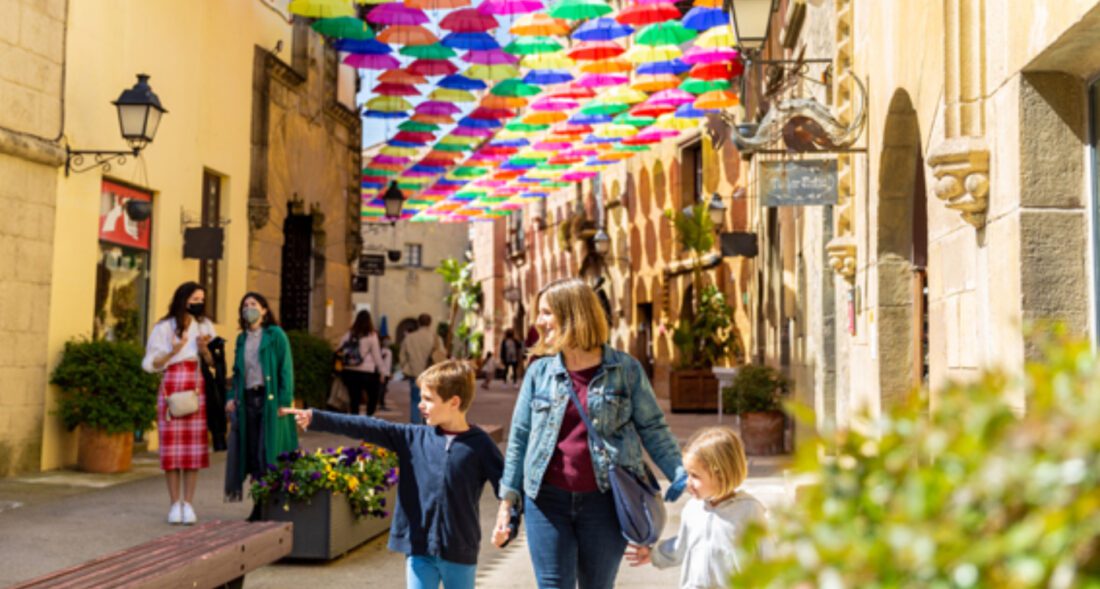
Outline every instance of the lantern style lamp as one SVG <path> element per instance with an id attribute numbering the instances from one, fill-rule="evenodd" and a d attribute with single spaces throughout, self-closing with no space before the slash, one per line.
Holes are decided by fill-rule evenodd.
<path id="1" fill-rule="evenodd" d="M 601 227 L 592 238 L 593 247 L 596 253 L 601 256 L 605 256 L 610 251 L 611 241 L 609 236 Z"/>
<path id="2" fill-rule="evenodd" d="M 714 192 L 708 204 L 708 213 L 713 226 L 716 230 L 720 230 L 724 224 L 727 207 L 722 200 L 719 194 Z"/>
<path id="3" fill-rule="evenodd" d="M 137 157 L 146 146 L 153 141 L 159 126 L 161 116 L 167 112 L 156 95 L 148 84 L 149 75 L 137 74 L 138 82 L 131 88 L 123 91 L 117 100 L 113 102 L 117 110 L 121 134 L 129 146 L 130 150 L 74 150 L 66 147 L 66 177 L 72 172 L 83 172 L 99 167 L 105 172 L 110 171 L 112 163 L 124 164 L 127 157 Z M 92 163 L 84 166 L 85 156 L 92 156 Z"/>
<path id="4" fill-rule="evenodd" d="M 778 0 L 726 0 L 726 9 L 731 15 L 739 47 L 743 53 L 753 54 L 759 52 L 763 47 L 769 33 L 772 14 L 778 9 Z"/>
<path id="5" fill-rule="evenodd" d="M 398 186 L 396 181 L 392 181 L 384 194 L 382 198 L 384 203 L 385 217 L 394 222 L 400 219 L 402 213 L 403 205 L 406 199 L 402 191 Z"/>

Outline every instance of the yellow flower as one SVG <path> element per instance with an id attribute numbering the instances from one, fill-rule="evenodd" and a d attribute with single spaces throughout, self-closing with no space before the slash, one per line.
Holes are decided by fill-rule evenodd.
<path id="1" fill-rule="evenodd" d="M 349 490 L 354 492 L 358 488 L 359 482 L 357 478 L 350 476 L 346 477 L 347 485 Z"/>
<path id="2" fill-rule="evenodd" d="M 337 478 L 337 474 L 333 471 L 329 470 L 328 473 L 327 477 L 329 481 L 335 482 Z"/>
<path id="3" fill-rule="evenodd" d="M 297 492 L 298 490 L 298 485 L 294 483 L 290 483 L 287 488 L 288 492 L 293 493 Z"/>

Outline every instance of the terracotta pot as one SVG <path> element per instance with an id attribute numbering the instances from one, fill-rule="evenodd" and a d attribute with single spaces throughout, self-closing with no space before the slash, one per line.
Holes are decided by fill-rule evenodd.
<path id="1" fill-rule="evenodd" d="M 78 448 L 78 467 L 83 471 L 97 473 L 118 473 L 130 471 L 133 449 L 133 434 L 129 432 L 118 434 L 110 434 L 98 429 L 87 427 L 81 427 Z"/>
<path id="2" fill-rule="evenodd" d="M 745 448 L 746 454 L 755 455 L 769 455 L 782 453 L 784 438 L 784 413 L 777 411 L 767 412 L 749 412 L 741 415 L 741 435 Z"/>

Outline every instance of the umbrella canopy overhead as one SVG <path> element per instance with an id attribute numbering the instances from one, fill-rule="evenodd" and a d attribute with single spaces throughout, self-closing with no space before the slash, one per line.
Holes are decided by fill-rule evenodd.
<path id="1" fill-rule="evenodd" d="M 288 6 L 288 10 L 293 14 L 309 18 L 320 18 L 351 17 L 355 17 L 355 11 L 351 4 L 345 0 L 292 0 Z"/>
<path id="2" fill-rule="evenodd" d="M 634 28 L 628 25 L 622 24 L 612 18 L 606 17 L 589 20 L 584 23 L 572 34 L 572 38 L 582 41 L 610 41 L 629 36 L 634 32 Z"/>
<path id="3" fill-rule="evenodd" d="M 680 18 L 681 14 L 674 4 L 665 2 L 657 3 L 638 3 L 628 6 L 619 12 L 615 18 L 620 23 L 638 26 L 663 22 Z"/>
<path id="4" fill-rule="evenodd" d="M 391 3 L 381 4 L 372 9 L 367 16 L 367 21 L 372 23 L 390 25 L 420 25 L 430 22 L 427 16 L 422 10 L 415 8 L 411 8 L 401 3 L 395 2 L 389 2 Z"/>
<path id="5" fill-rule="evenodd" d="M 514 64 L 518 62 L 519 58 L 513 55 L 509 54 L 498 48 L 499 49 L 479 50 L 471 50 L 464 54 L 462 58 L 465 62 L 485 65 Z"/>
<path id="6" fill-rule="evenodd" d="M 427 79 L 423 76 L 411 73 L 403 69 L 394 69 L 386 71 L 379 75 L 378 82 L 384 82 L 404 84 L 423 84 L 427 83 Z"/>
<path id="7" fill-rule="evenodd" d="M 429 45 L 438 42 L 438 38 L 429 30 L 419 25 L 394 25 L 388 27 L 381 32 L 376 37 L 378 41 L 395 45 Z"/>
<path id="8" fill-rule="evenodd" d="M 514 24 L 509 30 L 512 34 L 520 36 L 548 36 L 565 35 L 569 33 L 569 26 L 565 21 L 554 18 L 543 12 L 538 12 L 524 17 Z"/>
<path id="9" fill-rule="evenodd" d="M 316 21 L 311 25 L 312 29 L 327 37 L 338 39 L 366 40 L 374 38 L 374 33 L 363 20 L 352 16 L 323 18 Z"/>
<path id="10" fill-rule="evenodd" d="M 686 28 L 681 23 L 674 21 L 669 21 L 649 25 L 642 29 L 635 38 L 635 43 L 653 46 L 664 45 L 678 45 L 696 37 L 696 31 Z"/>
<path id="11" fill-rule="evenodd" d="M 484 32 L 496 28 L 500 25 L 493 16 L 484 13 L 475 8 L 466 8 L 451 12 L 440 21 L 439 26 L 443 29 L 456 32 Z"/>
<path id="12" fill-rule="evenodd" d="M 545 7 L 541 0 L 483 0 L 478 6 L 478 10 L 484 14 L 495 15 L 504 15 L 525 14 L 540 10 Z"/>
<path id="13" fill-rule="evenodd" d="M 470 5 L 470 0 L 404 0 L 404 4 L 409 7 L 425 10 L 438 10 L 451 9 L 463 7 Z"/>
<path id="14" fill-rule="evenodd" d="M 614 9 L 603 0 L 556 0 L 549 10 L 549 15 L 555 18 L 559 18 L 567 20 L 582 20 L 596 18 L 611 13 Z"/>

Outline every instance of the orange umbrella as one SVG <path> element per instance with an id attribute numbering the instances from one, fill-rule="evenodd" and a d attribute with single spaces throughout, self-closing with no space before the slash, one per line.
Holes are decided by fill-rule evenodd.
<path id="1" fill-rule="evenodd" d="M 728 90 L 715 90 L 703 94 L 695 100 L 694 105 L 695 109 L 720 109 L 735 106 L 739 104 L 739 99 L 734 93 Z"/>
<path id="2" fill-rule="evenodd" d="M 470 0 L 404 0 L 404 4 L 408 7 L 426 10 L 431 10 L 450 9 L 464 7 L 470 5 Z"/>
<path id="3" fill-rule="evenodd" d="M 535 111 L 527 113 L 522 119 L 522 122 L 528 124 L 550 124 L 560 122 L 565 120 L 569 117 L 565 112 L 559 111 Z"/>
<path id="4" fill-rule="evenodd" d="M 514 25 L 509 29 L 512 34 L 522 36 L 550 36 L 565 35 L 569 33 L 570 29 L 567 23 L 560 19 L 556 19 L 551 17 L 544 12 L 536 12 L 522 18 Z"/>
<path id="5" fill-rule="evenodd" d="M 677 76 L 669 74 L 659 74 L 657 75 L 641 75 L 637 77 L 631 87 L 636 90 L 651 93 L 678 87 L 682 80 Z"/>
<path id="6" fill-rule="evenodd" d="M 414 121 L 423 123 L 446 124 L 454 124 L 454 118 L 450 115 L 446 115 L 442 114 L 434 115 L 422 113 L 418 113 L 409 118 Z"/>
<path id="7" fill-rule="evenodd" d="M 392 69 L 384 72 L 379 76 L 378 81 L 383 82 L 403 84 L 423 84 L 427 83 L 427 79 L 423 76 L 411 73 L 404 69 Z"/>
<path id="8" fill-rule="evenodd" d="M 522 108 L 528 104 L 527 99 L 520 97 L 515 97 L 499 96 L 491 93 L 482 98 L 481 105 L 488 108 L 498 108 L 511 109 Z"/>
<path id="9" fill-rule="evenodd" d="M 716 8 L 723 8 L 723 0 L 696 0 L 693 2 L 693 6 L 699 7 Z"/>
<path id="10" fill-rule="evenodd" d="M 611 58 L 584 64 L 580 66 L 581 71 L 585 73 L 623 73 L 630 72 L 635 68 L 632 64 L 624 59 L 618 58 Z"/>
<path id="11" fill-rule="evenodd" d="M 377 35 L 376 39 L 380 42 L 389 44 L 404 45 L 430 45 L 435 43 L 439 40 L 432 32 L 423 26 L 415 25 L 394 25 L 386 28 Z"/>

